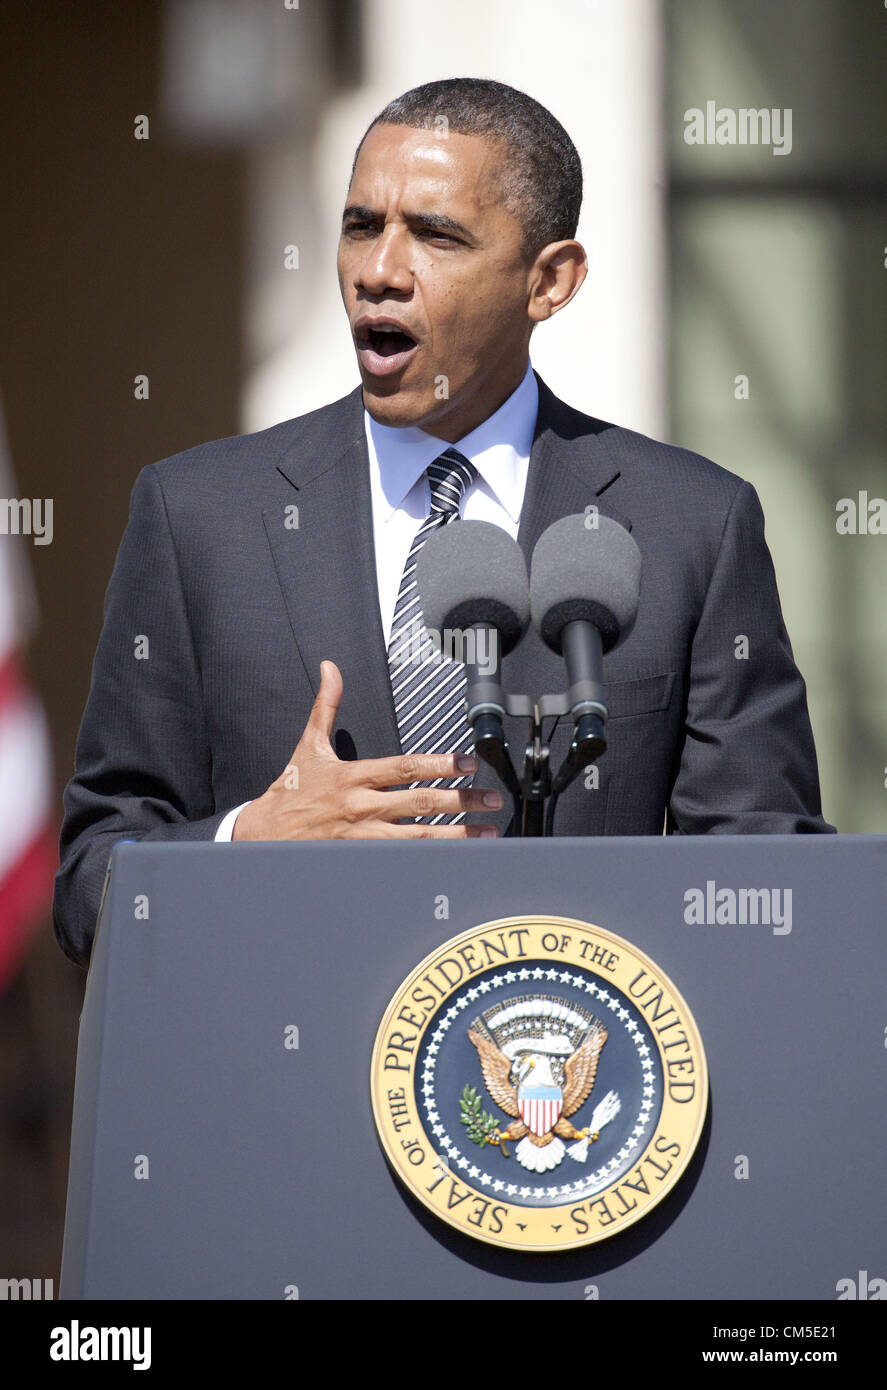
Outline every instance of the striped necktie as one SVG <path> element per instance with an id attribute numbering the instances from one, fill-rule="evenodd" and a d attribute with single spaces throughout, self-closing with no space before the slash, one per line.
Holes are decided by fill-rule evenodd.
<path id="1" fill-rule="evenodd" d="M 418 529 L 407 558 L 398 593 L 388 648 L 389 669 L 402 751 L 407 754 L 461 754 L 473 751 L 473 733 L 467 722 L 465 707 L 465 672 L 463 664 L 441 655 L 432 642 L 423 623 L 416 577 L 417 560 L 427 537 L 442 526 L 459 519 L 459 508 L 467 486 L 478 476 L 475 467 L 454 448 L 448 448 L 427 467 L 431 496 L 430 513 Z M 413 787 L 423 786 L 457 788 L 471 784 L 470 775 L 457 778 L 413 783 Z M 441 824 L 461 822 L 465 812 L 416 818 L 417 823 Z"/>

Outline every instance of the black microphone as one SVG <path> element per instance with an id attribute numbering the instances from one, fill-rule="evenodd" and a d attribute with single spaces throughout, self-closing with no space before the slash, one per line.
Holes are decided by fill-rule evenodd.
<path id="1" fill-rule="evenodd" d="M 501 528 L 488 522 L 457 520 L 438 529 L 426 540 L 418 559 L 416 575 L 425 626 L 438 649 L 465 664 L 467 716 L 475 736 L 475 751 L 501 775 L 513 792 L 517 790 L 502 723 L 505 714 L 504 695 L 500 682 L 501 661 L 522 639 L 530 620 L 529 587 L 525 559 L 519 545 Z"/>
<path id="2" fill-rule="evenodd" d="M 504 717 L 499 684 L 501 659 L 517 645 L 530 623 L 530 603 L 526 564 L 520 547 L 502 528 L 483 521 L 457 521 L 441 527 L 426 540 L 419 557 L 416 574 L 425 625 L 438 648 L 466 665 L 468 718 L 471 725 L 491 707 L 492 712 Z"/>
<path id="3" fill-rule="evenodd" d="M 602 656 L 626 639 L 635 623 L 639 596 L 641 557 L 638 546 L 626 529 L 613 519 L 596 512 L 562 517 L 545 531 L 535 546 L 531 564 L 530 597 L 533 624 L 550 649 L 564 656 L 567 670 L 569 707 L 576 726 L 570 762 L 572 774 L 605 751 L 608 712 L 602 674 Z M 571 777 L 563 779 L 564 766 L 553 789 L 561 791 Z"/>

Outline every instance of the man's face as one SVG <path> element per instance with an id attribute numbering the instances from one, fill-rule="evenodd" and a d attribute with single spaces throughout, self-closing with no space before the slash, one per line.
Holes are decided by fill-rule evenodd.
<path id="1" fill-rule="evenodd" d="M 339 284 L 355 341 L 366 410 L 382 424 L 398 427 L 416 425 L 449 442 L 461 438 L 495 411 L 518 385 L 526 368 L 531 321 L 528 315 L 532 264 L 522 255 L 520 222 L 503 206 L 499 172 L 501 153 L 498 143 L 454 132 L 441 139 L 433 131 L 381 124 L 370 131 L 360 151 L 346 202 L 338 254 Z"/>

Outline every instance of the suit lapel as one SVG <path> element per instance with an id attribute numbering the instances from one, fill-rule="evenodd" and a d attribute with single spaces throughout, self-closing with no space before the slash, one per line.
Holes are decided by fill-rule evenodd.
<path id="1" fill-rule="evenodd" d="M 286 531 L 280 525 L 278 508 L 268 508 L 264 514 L 267 534 L 293 634 L 314 693 L 319 688 L 321 659 L 333 659 L 343 674 L 344 694 L 337 721 L 335 745 L 340 756 L 365 758 L 389 756 L 399 745 L 378 597 L 367 448 L 364 431 L 361 392 L 359 387 L 341 403 L 341 423 L 334 433 L 327 418 L 325 432 L 315 440 L 304 439 L 275 464 L 289 484 L 288 497 L 298 508 L 298 529 Z"/>
<path id="2" fill-rule="evenodd" d="M 630 530 L 631 520 L 617 508 L 619 469 L 610 456 L 605 439 L 609 425 L 575 411 L 557 398 L 537 375 L 539 405 L 518 538 L 529 564 L 534 546 L 544 530 L 555 521 L 566 515 L 585 512 L 587 507 L 595 506 Z"/>

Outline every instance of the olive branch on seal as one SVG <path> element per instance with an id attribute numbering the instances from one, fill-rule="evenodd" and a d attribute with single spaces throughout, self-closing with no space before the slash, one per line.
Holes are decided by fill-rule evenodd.
<path id="1" fill-rule="evenodd" d="M 488 1143 L 501 1145 L 496 1117 L 482 1109 L 481 1098 L 476 1089 L 466 1084 L 460 1098 L 461 1123 L 466 1126 L 468 1138 L 476 1144 L 482 1147 Z M 502 1145 L 503 1155 L 507 1157 L 507 1152 Z"/>

